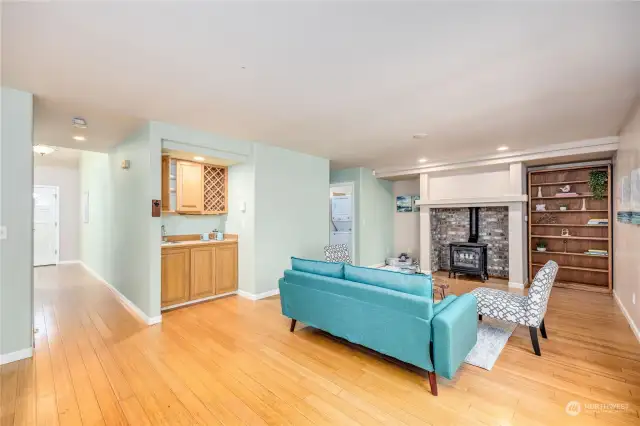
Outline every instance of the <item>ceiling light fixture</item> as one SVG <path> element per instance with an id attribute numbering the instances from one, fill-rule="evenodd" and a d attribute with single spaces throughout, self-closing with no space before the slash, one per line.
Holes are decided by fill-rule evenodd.
<path id="1" fill-rule="evenodd" d="M 509 147 L 507 146 L 501 146 L 497 148 L 497 151 L 505 151 L 509 149 Z"/>
<path id="2" fill-rule="evenodd" d="M 55 151 L 57 149 L 55 148 L 50 146 L 42 145 L 34 145 L 33 148 L 34 153 L 40 154 L 42 156 L 49 154 Z"/>
<path id="3" fill-rule="evenodd" d="M 429 135 L 426 133 L 417 133 L 412 136 L 414 140 L 415 139 L 420 139 L 425 138 Z"/>
<path id="4" fill-rule="evenodd" d="M 417 160 L 419 161 L 417 162 L 421 163 L 425 163 L 429 160 L 426 158 L 421 158 Z"/>
<path id="5" fill-rule="evenodd" d="M 81 129 L 87 128 L 87 124 L 86 120 L 80 117 L 74 117 L 72 120 L 72 126 L 78 128 L 83 128 Z"/>
<path id="6" fill-rule="evenodd" d="M 204 161 L 205 159 L 204 157 L 200 156 L 196 156 L 192 158 L 196 161 Z"/>
<path id="7" fill-rule="evenodd" d="M 86 137 L 81 135 L 76 135 L 78 136 L 73 136 L 73 139 L 77 141 L 86 141 Z"/>

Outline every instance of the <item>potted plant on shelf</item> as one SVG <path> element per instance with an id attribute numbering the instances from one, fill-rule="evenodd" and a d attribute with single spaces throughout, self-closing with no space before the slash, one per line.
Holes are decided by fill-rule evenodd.
<path id="1" fill-rule="evenodd" d="M 567 211 L 568 209 L 568 204 L 562 203 L 558 205 L 560 206 L 559 207 L 560 211 Z"/>
<path id="2" fill-rule="evenodd" d="M 606 171 L 598 170 L 594 170 L 589 173 L 589 177 L 588 184 L 591 192 L 595 200 L 599 200 L 603 199 L 606 194 L 607 190 L 608 173 Z"/>
<path id="3" fill-rule="evenodd" d="M 545 240 L 541 240 L 536 244 L 537 251 L 541 252 L 545 252 L 547 247 L 547 243 Z"/>

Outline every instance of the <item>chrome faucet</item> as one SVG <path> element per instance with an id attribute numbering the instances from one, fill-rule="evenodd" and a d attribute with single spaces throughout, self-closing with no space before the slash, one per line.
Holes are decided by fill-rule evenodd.
<path id="1" fill-rule="evenodd" d="M 161 228 L 162 241 L 165 242 L 167 241 L 167 235 L 165 225 L 162 225 Z"/>

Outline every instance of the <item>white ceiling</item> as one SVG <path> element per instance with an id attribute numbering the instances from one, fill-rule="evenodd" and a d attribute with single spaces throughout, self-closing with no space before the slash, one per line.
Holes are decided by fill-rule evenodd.
<path id="1" fill-rule="evenodd" d="M 435 161 L 493 153 L 503 143 L 515 149 L 615 135 L 640 86 L 640 2 L 490 3 L 428 2 L 51 2 L 3 3 L 3 84 L 35 93 L 43 102 L 97 106 L 126 116 L 167 121 L 233 137 L 265 142 L 329 158 L 340 166 L 362 165 L 377 168 L 415 165 L 416 159 L 423 156 Z M 114 122 L 103 132 L 121 133 L 129 126 Z M 410 135 L 423 131 L 430 136 L 414 141 Z"/>
<path id="2" fill-rule="evenodd" d="M 39 96 L 35 101 L 34 108 L 34 144 L 41 144 L 85 150 L 105 152 L 110 148 L 123 141 L 126 136 L 132 133 L 144 124 L 144 120 L 138 119 L 100 107 L 76 102 L 64 101 L 55 101 Z M 79 129 L 72 126 L 73 117 L 83 117 L 87 123 L 87 129 Z M 76 136 L 84 136 L 86 141 L 77 141 L 72 138 Z"/>
<path id="3" fill-rule="evenodd" d="M 55 167 L 78 168 L 82 150 L 79 150 L 61 147 L 56 147 L 55 151 L 44 156 L 36 153 L 34 153 L 34 167 Z"/>

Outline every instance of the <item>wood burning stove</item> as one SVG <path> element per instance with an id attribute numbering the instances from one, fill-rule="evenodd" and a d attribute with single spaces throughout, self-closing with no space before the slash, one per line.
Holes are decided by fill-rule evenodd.
<path id="1" fill-rule="evenodd" d="M 468 242 L 454 242 L 449 244 L 449 263 L 449 278 L 453 272 L 454 277 L 459 273 L 473 275 L 478 275 L 483 281 L 488 279 L 487 258 L 487 251 L 488 245 L 483 243 L 478 243 L 479 211 L 479 207 L 469 207 L 469 230 L 470 230 Z"/>

